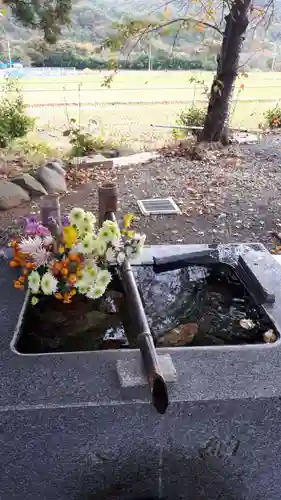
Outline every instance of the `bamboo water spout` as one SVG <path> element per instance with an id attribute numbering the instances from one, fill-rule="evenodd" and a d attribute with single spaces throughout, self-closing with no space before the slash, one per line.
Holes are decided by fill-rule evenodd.
<path id="1" fill-rule="evenodd" d="M 128 303 L 132 321 L 137 337 L 139 347 L 141 352 L 144 369 L 147 377 L 151 392 L 152 402 L 157 411 L 161 414 L 165 413 L 169 403 L 167 386 L 163 376 L 154 342 L 143 306 L 136 282 L 130 265 L 127 258 L 119 269 L 120 275 Z M 112 193 L 108 193 L 109 185 L 103 190 L 103 186 L 99 190 L 99 205 L 100 211 L 99 215 L 100 220 L 111 220 L 116 221 L 115 213 L 109 209 L 106 212 L 106 201 L 103 195 L 104 191 L 110 201 L 110 205 L 117 207 L 117 189 L 115 185 L 112 185 Z"/>

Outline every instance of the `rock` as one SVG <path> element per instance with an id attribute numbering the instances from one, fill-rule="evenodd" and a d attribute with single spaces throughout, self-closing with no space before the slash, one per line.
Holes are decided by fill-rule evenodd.
<path id="1" fill-rule="evenodd" d="M 244 318 L 246 319 L 241 319 L 240 322 L 240 326 L 245 329 L 248 330 L 250 330 L 254 328 L 255 327 L 255 323 L 250 319 L 248 318 Z"/>
<path id="2" fill-rule="evenodd" d="M 40 182 L 35 179 L 32 175 L 28 174 L 23 174 L 20 176 L 16 177 L 11 180 L 14 184 L 16 184 L 28 192 L 31 197 L 42 196 L 47 194 L 47 192 Z"/>
<path id="3" fill-rule="evenodd" d="M 62 193 L 67 191 L 67 188 L 65 180 L 63 176 L 55 170 L 50 168 L 46 166 L 42 166 L 37 170 L 35 175 L 37 180 L 42 183 L 48 193 L 52 194 L 57 193 Z"/>
<path id="4" fill-rule="evenodd" d="M 277 338 L 276 334 L 273 329 L 270 329 L 263 334 L 263 339 L 265 343 L 272 343 L 276 342 Z"/>
<path id="5" fill-rule="evenodd" d="M 106 350 L 115 349 L 120 349 L 126 345 L 124 341 L 124 339 L 106 339 L 108 340 L 103 340 L 102 345 L 102 349 Z"/>
<path id="6" fill-rule="evenodd" d="M 129 156 L 135 154 L 135 151 L 129 148 L 124 146 L 125 147 L 119 147 L 117 151 L 119 153 L 115 156 L 125 157 L 123 156 Z"/>
<path id="7" fill-rule="evenodd" d="M 120 155 L 117 149 L 103 149 L 101 152 L 104 157 L 108 158 L 112 158 L 119 157 Z"/>
<path id="8" fill-rule="evenodd" d="M 175 328 L 167 333 L 162 337 L 157 340 L 157 346 L 162 347 L 180 346 L 184 346 L 191 343 L 194 337 L 198 331 L 198 327 L 197 323 L 189 323 Z"/>
<path id="9" fill-rule="evenodd" d="M 11 208 L 16 207 L 30 199 L 29 194 L 17 184 L 10 182 L 6 180 L 0 180 L 0 210 L 6 210 Z"/>
<path id="10" fill-rule="evenodd" d="M 48 161 L 45 167 L 49 168 L 55 171 L 59 174 L 65 177 L 66 173 L 64 168 L 64 164 L 59 160 L 55 159 L 56 160 L 52 160 Z"/>
<path id="11" fill-rule="evenodd" d="M 84 168 L 99 167 L 97 166 L 104 167 L 113 167 L 113 160 L 105 157 L 101 154 L 97 154 L 92 156 L 79 157 L 73 158 L 72 163 L 72 165 L 76 165 L 76 166 Z"/>

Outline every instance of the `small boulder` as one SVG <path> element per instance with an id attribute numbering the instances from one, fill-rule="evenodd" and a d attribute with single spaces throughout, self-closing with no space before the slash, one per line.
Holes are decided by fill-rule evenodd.
<path id="1" fill-rule="evenodd" d="M 60 160 L 56 159 L 55 160 L 51 160 L 46 163 L 46 167 L 56 171 L 58 173 L 64 177 L 65 177 L 66 173 L 64 167 L 64 165 Z"/>
<path id="2" fill-rule="evenodd" d="M 114 158 L 119 156 L 119 153 L 117 149 L 103 149 L 101 152 L 104 157 L 109 158 Z"/>
<path id="3" fill-rule="evenodd" d="M 16 184 L 28 192 L 31 197 L 42 196 L 47 194 L 47 192 L 40 182 L 37 181 L 32 175 L 28 174 L 23 174 L 23 175 L 16 177 L 11 180 L 14 184 Z"/>
<path id="4" fill-rule="evenodd" d="M 67 188 L 65 180 L 63 176 L 55 170 L 50 168 L 46 166 L 41 166 L 37 171 L 35 175 L 37 180 L 42 183 L 48 193 L 52 194 L 59 193 L 67 192 Z"/>
<path id="5" fill-rule="evenodd" d="M 187 323 L 189 324 L 184 324 L 169 331 L 164 336 L 157 339 L 157 346 L 166 347 L 176 346 L 177 347 L 184 346 L 190 344 L 193 340 L 198 331 L 198 325 L 195 323 Z"/>
<path id="6" fill-rule="evenodd" d="M 137 152 L 132 149 L 128 147 L 124 146 L 120 146 L 118 149 L 118 155 L 117 153 L 116 157 L 121 156 L 119 157 L 129 156 L 134 154 Z"/>
<path id="7" fill-rule="evenodd" d="M 0 180 L 0 210 L 5 210 L 16 207 L 30 200 L 29 194 L 23 189 L 18 185 L 9 181 L 5 180 Z"/>
<path id="8" fill-rule="evenodd" d="M 72 164 L 77 166 L 77 165 L 82 168 L 86 168 L 99 167 L 97 166 L 104 167 L 113 167 L 113 160 L 109 158 L 107 158 L 100 154 L 98 154 L 91 156 L 79 157 L 73 158 L 72 163 Z"/>

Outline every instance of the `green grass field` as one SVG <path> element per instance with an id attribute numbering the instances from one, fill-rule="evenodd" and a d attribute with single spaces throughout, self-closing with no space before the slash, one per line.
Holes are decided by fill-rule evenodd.
<path id="1" fill-rule="evenodd" d="M 170 129 L 150 128 L 151 124 L 173 125 L 180 110 L 190 106 L 194 99 L 201 106 L 207 105 L 203 87 L 189 83 L 192 75 L 209 87 L 213 76 L 210 72 L 120 72 L 114 79 L 110 89 L 101 87 L 107 72 L 81 73 L 65 77 L 45 77 L 20 80 L 26 102 L 30 107 L 30 113 L 36 117 L 40 136 L 46 140 L 58 143 L 62 147 L 66 145 L 66 139 L 62 138 L 62 131 L 67 127 L 67 116 L 78 118 L 79 110 L 71 105 L 75 103 L 81 102 L 80 116 L 81 122 L 86 125 L 90 119 L 97 119 L 99 131 L 107 137 L 113 137 L 127 143 L 136 143 L 145 147 L 156 145 L 172 134 Z M 248 74 L 248 78 L 238 78 L 233 100 L 231 122 L 232 126 L 255 128 L 263 121 L 264 111 L 273 107 L 281 95 L 281 73 L 257 72 Z M 240 89 L 240 84 L 244 84 L 244 90 Z M 49 107 L 36 107 L 43 104 Z"/>

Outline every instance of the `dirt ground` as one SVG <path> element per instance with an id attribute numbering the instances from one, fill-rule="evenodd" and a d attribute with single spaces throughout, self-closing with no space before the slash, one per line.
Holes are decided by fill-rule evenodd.
<path id="1" fill-rule="evenodd" d="M 279 138 L 269 138 L 255 145 L 232 146 L 227 149 L 201 151 L 201 160 L 194 160 L 169 154 L 147 164 L 103 170 L 95 169 L 84 179 L 86 183 L 73 190 L 61 198 L 62 212 L 66 211 L 73 206 L 81 206 L 93 211 L 97 210 L 97 188 L 99 183 L 105 180 L 116 181 L 119 187 L 120 207 L 120 215 L 133 212 L 137 215 L 135 227 L 147 234 L 147 242 L 152 244 L 163 243 L 191 243 L 240 242 L 260 241 L 271 249 L 273 245 L 269 230 L 281 231 L 281 142 Z M 155 216 L 145 217 L 139 214 L 136 200 L 146 198 L 171 196 L 181 209 L 182 214 L 173 216 Z M 37 204 L 31 203 L 16 209 L 0 213 L 0 244 L 5 246 L 13 230 L 15 221 L 21 216 L 40 211 L 40 199 Z"/>

